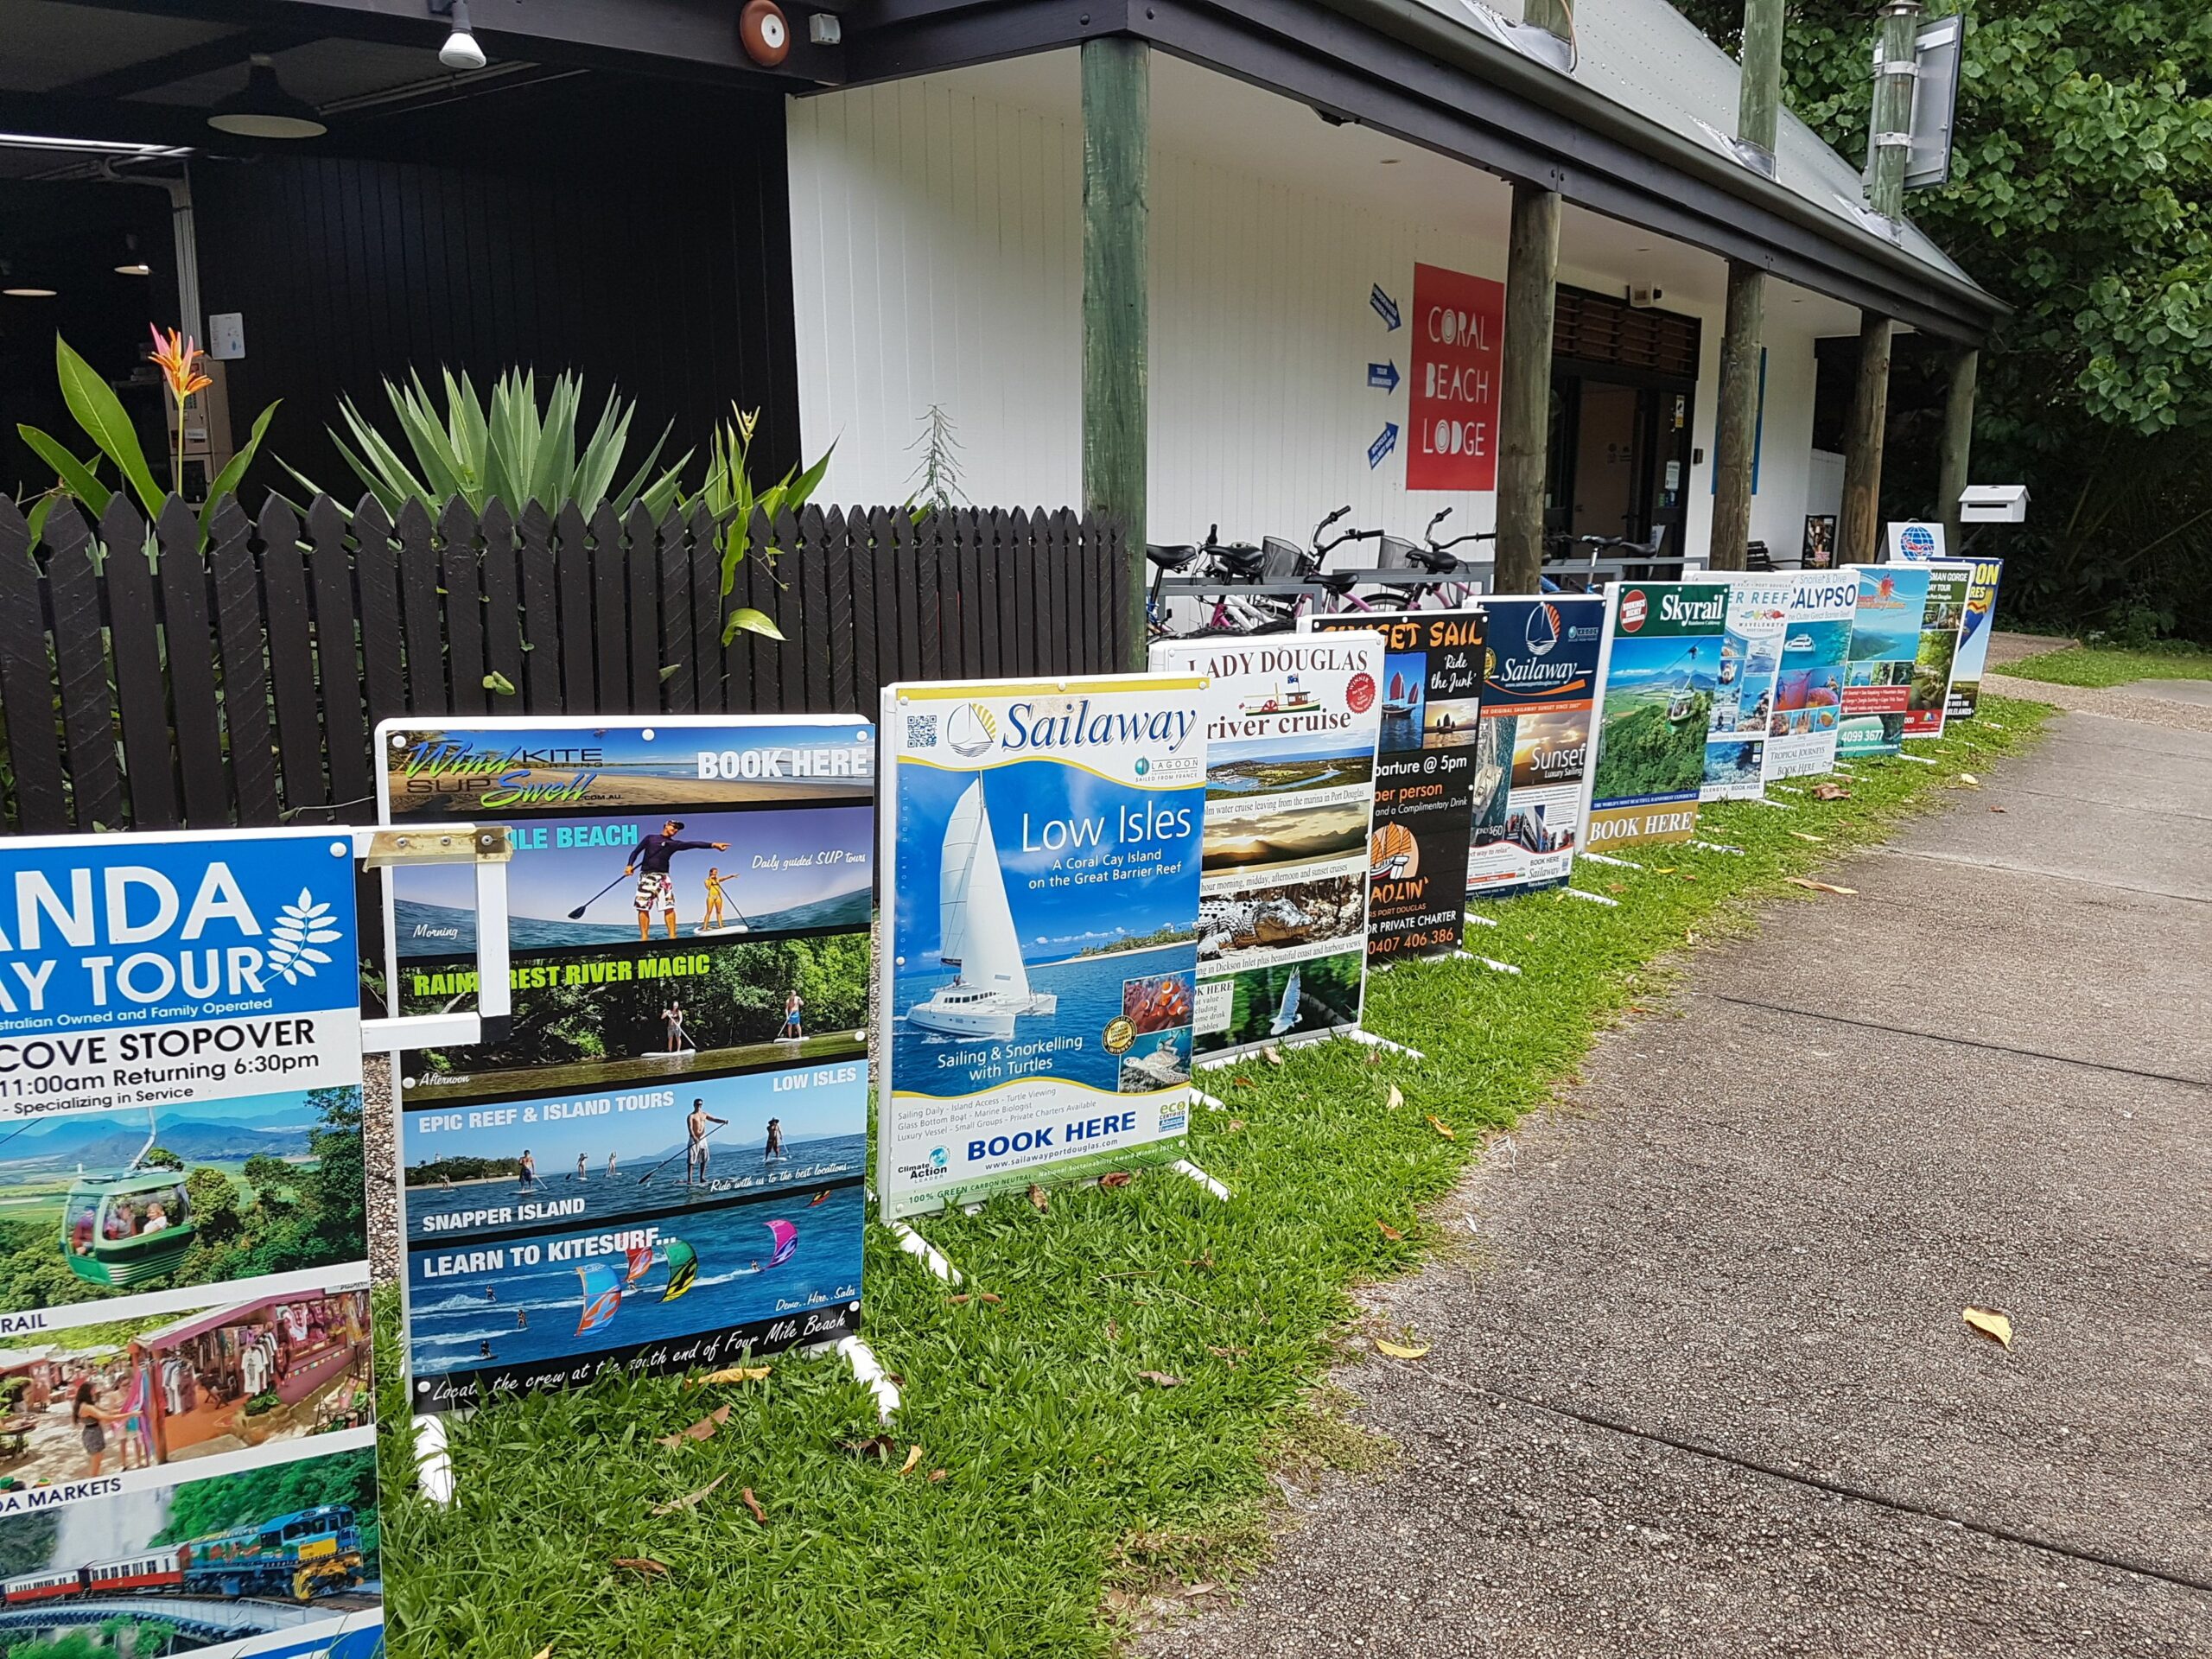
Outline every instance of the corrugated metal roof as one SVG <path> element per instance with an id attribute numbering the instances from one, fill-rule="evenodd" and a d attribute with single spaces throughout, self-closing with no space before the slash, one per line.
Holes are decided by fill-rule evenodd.
<path id="1" fill-rule="evenodd" d="M 1577 56 L 1570 79 L 1580 87 L 1677 135 L 1733 158 L 1728 138 L 1736 131 L 1740 74 L 1738 64 L 1666 0 L 1586 0 L 1575 8 L 1574 31 Z M 1775 158 L 1777 183 L 1849 226 L 1866 230 L 1880 226 L 1867 203 L 1861 169 L 1828 147 L 1805 123 L 1785 108 L 1780 114 Z M 1973 281 L 1923 232 L 1907 222 L 1897 235 L 1897 245 L 1918 261 L 1958 281 Z M 1484 35 L 1470 14 L 1477 0 L 1420 0 L 1427 9 Z M 1522 17 L 1522 0 L 1502 0 L 1484 9 L 1516 24 Z M 1871 73 L 1874 25 L 1870 14 L 1866 48 Z"/>

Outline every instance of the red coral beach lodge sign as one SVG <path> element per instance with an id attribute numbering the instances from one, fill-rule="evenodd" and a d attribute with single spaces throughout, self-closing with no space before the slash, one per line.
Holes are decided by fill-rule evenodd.
<path id="1" fill-rule="evenodd" d="M 1409 490 L 1491 491 L 1496 487 L 1499 376 L 1504 289 L 1502 283 L 1418 263 L 1414 273 L 1411 379 L 1406 485 Z"/>

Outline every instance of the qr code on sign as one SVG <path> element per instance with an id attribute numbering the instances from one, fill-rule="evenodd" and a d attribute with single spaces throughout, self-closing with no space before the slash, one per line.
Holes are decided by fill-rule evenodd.
<path id="1" fill-rule="evenodd" d="M 909 748 L 930 748 L 937 746 L 938 716 L 934 714 L 910 715 L 906 717 L 906 744 Z"/>

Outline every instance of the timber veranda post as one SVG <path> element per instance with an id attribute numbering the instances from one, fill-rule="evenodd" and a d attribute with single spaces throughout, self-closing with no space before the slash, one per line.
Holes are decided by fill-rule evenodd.
<path id="1" fill-rule="evenodd" d="M 1729 263 L 1715 447 L 1714 496 L 1708 562 L 1714 569 L 1743 569 L 1750 538 L 1754 458 L 1758 442 L 1758 365 L 1763 346 L 1765 270 L 1732 258 Z M 1770 175 L 1777 128 L 1784 24 L 1783 0 L 1745 0 L 1740 60 L 1738 139 L 1764 156 Z"/>
<path id="2" fill-rule="evenodd" d="M 1513 182 L 1503 334 L 1501 349 L 1497 486 L 1494 586 L 1499 593 L 1535 593 L 1540 588 L 1544 533 L 1544 507 L 1561 199 L 1557 191 L 1538 181 L 1516 180 Z M 1573 39 L 1572 11 L 1567 0 L 1525 0 L 1524 21 L 1566 40 Z"/>
<path id="3" fill-rule="evenodd" d="M 1955 556 L 1961 546 L 1961 498 L 1969 481 L 1973 423 L 1978 382 L 1979 350 L 1971 346 L 1957 348 L 1951 358 L 1939 463 L 1939 516 L 1946 528 L 1945 549 Z"/>
<path id="4" fill-rule="evenodd" d="M 1148 365 L 1149 46 L 1128 35 L 1086 39 L 1079 48 L 1083 127 L 1083 491 L 1085 512 L 1121 525 L 1129 570 L 1128 670 L 1142 671 L 1147 655 L 1146 530 Z"/>

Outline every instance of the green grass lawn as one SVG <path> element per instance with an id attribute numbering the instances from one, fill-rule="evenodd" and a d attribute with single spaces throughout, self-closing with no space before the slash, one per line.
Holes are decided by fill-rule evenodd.
<path id="1" fill-rule="evenodd" d="M 2212 679 L 2212 652 L 2178 644 L 2148 651 L 2074 645 L 2036 654 L 1993 671 L 2004 674 L 2068 686 L 2102 688 L 2121 685 L 2142 679 Z"/>
<path id="2" fill-rule="evenodd" d="M 613 1384 L 507 1407 L 454 1427 L 459 1501 L 441 1511 L 414 1497 L 396 1363 L 384 1387 L 385 1576 L 395 1648 L 403 1659 L 752 1656 L 1084 1656 L 1110 1651 L 1127 1611 L 1155 1587 L 1228 1582 L 1261 1560 L 1274 1516 L 1270 1471 L 1366 1466 L 1389 1452 L 1332 1409 L 1325 1376 L 1342 1345 L 1392 1333 L 1361 1324 L 1353 1294 L 1361 1283 L 1412 1268 L 1446 1242 L 1421 1209 L 1448 1192 L 1482 1146 L 1574 1073 L 1594 1032 L 1673 978 L 1671 954 L 1749 927 L 1754 901 L 1854 902 L 1784 885 L 1953 792 L 2036 735 L 2043 706 L 1986 697 L 1982 720 L 1916 752 L 1941 763 L 1853 762 L 1847 800 L 1818 802 L 1801 781 L 1787 813 L 1746 803 L 1707 810 L 1702 833 L 1742 855 L 1669 847 L 1637 853 L 1642 872 L 1580 864 L 1575 884 L 1620 901 L 1608 909 L 1551 893 L 1486 906 L 1499 925 L 1469 929 L 1471 947 L 1523 969 L 1512 978 L 1463 961 L 1412 963 L 1371 982 L 1370 1028 L 1425 1051 L 1424 1060 L 1337 1043 L 1205 1075 L 1230 1109 L 1194 1114 L 1192 1156 L 1235 1192 L 1224 1205 L 1172 1171 L 1148 1171 L 1127 1187 L 1055 1192 L 1045 1214 L 1015 1197 L 923 1228 L 969 1276 L 963 1300 L 870 1230 L 866 1335 L 906 1395 L 887 1455 L 867 1396 L 833 1357 L 783 1357 L 766 1381 L 688 1389 L 677 1379 Z M 657 1442 L 721 1406 L 730 1414 L 710 1440 Z M 385 1294 L 379 1330 L 395 1354 L 394 1298 Z M 654 1511 L 719 1482 L 693 1505 Z"/>

